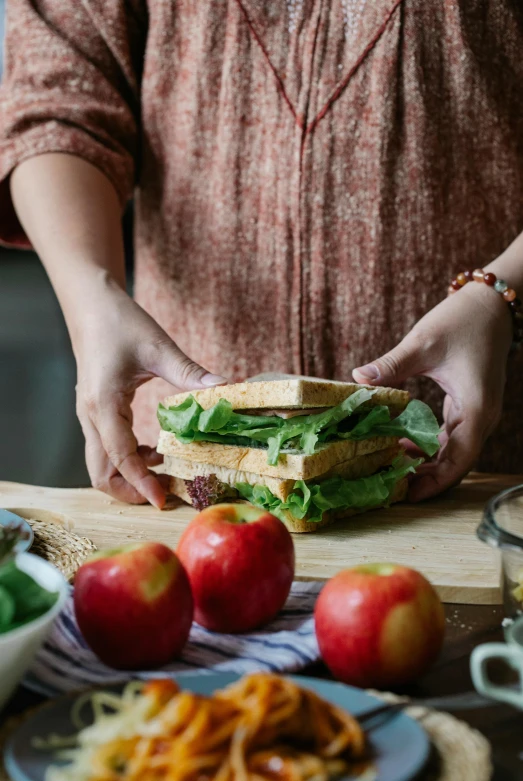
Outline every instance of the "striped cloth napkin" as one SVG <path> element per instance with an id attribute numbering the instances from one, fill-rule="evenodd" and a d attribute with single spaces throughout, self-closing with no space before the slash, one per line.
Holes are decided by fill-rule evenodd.
<path id="1" fill-rule="evenodd" d="M 274 621 L 259 631 L 242 635 L 214 634 L 193 623 L 189 641 L 180 660 L 159 670 L 124 673 L 108 668 L 87 647 L 75 621 L 72 595 L 55 623 L 50 636 L 39 652 L 31 669 L 23 682 L 27 687 L 48 697 L 88 687 L 108 684 L 132 678 L 144 679 L 183 672 L 194 671 L 249 673 L 257 671 L 290 672 L 297 671 L 318 660 L 319 653 L 314 630 L 313 609 L 322 584 L 317 582 L 301 582 L 295 581 L 285 607 Z"/>

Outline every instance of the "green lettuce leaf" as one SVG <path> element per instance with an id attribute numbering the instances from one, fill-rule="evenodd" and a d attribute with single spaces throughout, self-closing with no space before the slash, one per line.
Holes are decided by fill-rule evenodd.
<path id="1" fill-rule="evenodd" d="M 290 511 L 293 516 L 299 519 L 307 517 L 307 521 L 320 522 L 324 512 L 330 510 L 354 509 L 363 510 L 386 504 L 390 498 L 397 483 L 410 473 L 414 472 L 424 459 L 412 459 L 401 454 L 395 460 L 389 469 L 366 477 L 353 480 L 347 480 L 337 476 L 330 478 L 319 483 L 296 481 L 293 491 L 284 502 L 274 495 L 267 487 L 258 485 L 253 486 L 245 483 L 239 483 L 235 486 L 242 497 L 256 506 L 267 510 L 283 521 L 285 516 L 285 511 Z"/>
<path id="2" fill-rule="evenodd" d="M 363 388 L 354 393 L 337 406 L 328 409 L 321 413 L 305 416 L 297 417 L 293 419 L 296 424 L 299 420 L 302 431 L 300 438 L 300 448 L 304 453 L 309 455 L 315 452 L 316 446 L 321 432 L 328 432 L 335 431 L 338 424 L 353 414 L 361 405 L 370 400 L 376 391 Z"/>
<path id="3" fill-rule="evenodd" d="M 376 406 L 348 433 L 349 439 L 360 440 L 381 436 L 389 436 L 407 438 L 415 444 L 428 455 L 433 456 L 440 447 L 438 436 L 440 432 L 440 426 L 429 406 L 418 400 L 412 400 L 401 414 L 391 420 L 390 411 L 386 406 Z"/>
<path id="4" fill-rule="evenodd" d="M 276 416 L 253 416 L 234 412 L 230 403 L 223 399 L 219 400 L 217 404 L 205 411 L 191 395 L 178 406 L 167 408 L 160 404 L 158 410 L 158 419 L 162 429 L 174 433 L 179 441 L 185 444 L 195 441 L 206 441 L 251 446 L 268 447 L 268 464 L 277 464 L 280 453 L 285 446 L 298 448 L 308 454 L 313 453 L 317 443 L 323 432 L 335 433 L 335 426 L 348 417 L 371 397 L 375 391 L 362 388 L 338 405 L 321 413 L 294 417 L 286 420 Z"/>
<path id="5" fill-rule="evenodd" d="M 282 503 L 280 499 L 274 496 L 270 490 L 266 486 L 258 485 L 251 485 L 247 483 L 240 483 L 235 485 L 241 496 L 255 506 L 268 510 L 281 519 L 283 519 L 283 514 L 279 510 Z"/>
<path id="6" fill-rule="evenodd" d="M 205 433 L 219 431 L 225 428 L 230 420 L 233 413 L 232 406 L 226 399 L 220 399 L 213 407 L 200 413 L 197 424 L 199 431 Z"/>
<path id="7" fill-rule="evenodd" d="M 16 610 L 15 601 L 8 591 L 4 587 L 0 586 L 0 634 L 2 634 L 10 628 L 14 618 Z"/>
<path id="8" fill-rule="evenodd" d="M 435 417 L 428 406 L 419 401 L 413 400 L 397 418 L 391 419 L 390 411 L 385 405 L 367 409 L 363 406 L 370 400 L 376 390 L 361 388 L 338 405 L 322 412 L 285 419 L 275 416 L 254 416 L 234 412 L 230 403 L 224 399 L 220 399 L 217 404 L 205 411 L 191 395 L 176 407 L 165 408 L 161 403 L 158 409 L 158 419 L 162 428 L 174 434 L 181 443 L 186 444 L 196 441 L 216 442 L 241 446 L 266 448 L 268 464 L 277 465 L 281 450 L 294 450 L 309 455 L 317 451 L 321 445 L 340 438 L 359 440 L 380 436 L 407 437 L 431 457 L 439 447 L 438 437 L 439 426 Z"/>
<path id="9" fill-rule="evenodd" d="M 163 430 L 169 431 L 175 433 L 180 442 L 187 443 L 193 441 L 194 437 L 194 433 L 198 431 L 198 424 L 200 416 L 203 410 L 193 397 L 189 396 L 179 406 L 166 408 L 163 404 L 159 404 L 157 415 L 160 425 Z"/>
<path id="10" fill-rule="evenodd" d="M 49 592 L 42 587 L 27 574 L 18 569 L 14 560 L 11 560 L 0 568 L 0 635 L 8 632 L 33 620 L 48 611 L 54 604 L 58 598 L 58 594 Z"/>

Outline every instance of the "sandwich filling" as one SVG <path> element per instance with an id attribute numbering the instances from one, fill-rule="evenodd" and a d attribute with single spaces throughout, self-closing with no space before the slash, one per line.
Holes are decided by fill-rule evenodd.
<path id="1" fill-rule="evenodd" d="M 390 409 L 386 405 L 368 406 L 376 390 L 362 387 L 338 405 L 311 414 L 306 410 L 291 418 L 274 415 L 244 414 L 234 411 L 230 402 L 222 398 L 211 408 L 204 410 L 193 396 L 188 396 L 180 405 L 168 407 L 160 404 L 158 410 L 158 419 L 162 429 L 175 435 L 180 443 L 187 444 L 200 441 L 267 449 L 267 463 L 277 465 L 281 451 L 311 455 L 324 445 L 337 440 L 348 439 L 358 441 L 378 437 L 390 437 L 407 438 L 429 456 L 435 455 L 439 447 L 439 424 L 431 409 L 420 400 L 412 400 L 397 417 L 392 417 Z"/>
<path id="2" fill-rule="evenodd" d="M 243 499 L 260 508 L 268 511 L 284 522 L 286 512 L 300 520 L 305 518 L 310 522 L 318 522 L 322 520 L 324 512 L 351 509 L 364 510 L 388 504 L 398 483 L 410 473 L 414 472 L 423 459 L 411 459 L 401 452 L 389 466 L 371 475 L 355 479 L 345 479 L 337 475 L 320 481 L 296 481 L 292 491 L 284 500 L 274 495 L 268 487 L 260 484 L 238 483 L 231 485 L 220 481 L 215 474 L 208 474 L 184 481 L 186 490 L 194 507 L 199 510 L 213 504 L 236 499 Z"/>
<path id="3" fill-rule="evenodd" d="M 318 482 L 297 481 L 291 494 L 284 501 L 273 495 L 267 487 L 259 485 L 236 484 L 240 496 L 256 506 L 267 510 L 283 521 L 286 512 L 290 512 L 295 518 L 302 519 L 306 518 L 308 522 L 320 522 L 325 511 L 338 511 L 351 509 L 364 510 L 387 505 L 394 492 L 395 486 L 410 473 L 414 473 L 417 467 L 422 463 L 424 459 L 412 459 L 402 454 L 398 456 L 389 468 L 369 476 L 351 480 L 347 480 L 337 476 Z"/>

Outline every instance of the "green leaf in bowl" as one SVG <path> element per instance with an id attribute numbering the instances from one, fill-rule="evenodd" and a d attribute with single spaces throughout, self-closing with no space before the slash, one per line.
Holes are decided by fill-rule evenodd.
<path id="1" fill-rule="evenodd" d="M 44 614 L 53 606 L 58 598 L 58 593 L 50 592 L 41 586 L 30 576 L 18 568 L 14 560 L 10 560 L 0 568 L 0 635 L 32 621 Z"/>
<path id="2" fill-rule="evenodd" d="M 15 612 L 15 601 L 6 588 L 0 586 L 0 634 L 5 631 L 9 630 L 14 618 Z"/>

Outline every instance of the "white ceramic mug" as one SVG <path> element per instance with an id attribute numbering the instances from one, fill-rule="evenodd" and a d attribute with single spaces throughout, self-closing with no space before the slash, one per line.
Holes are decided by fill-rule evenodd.
<path id="1" fill-rule="evenodd" d="M 483 644 L 475 648 L 471 656 L 470 665 L 473 683 L 478 692 L 496 700 L 507 703 L 523 711 L 523 616 L 508 627 L 505 632 L 506 643 L 491 643 Z M 507 662 L 512 668 L 518 672 L 519 679 L 518 686 L 501 686 L 493 683 L 488 676 L 487 664 L 490 659 L 501 659 Z"/>

